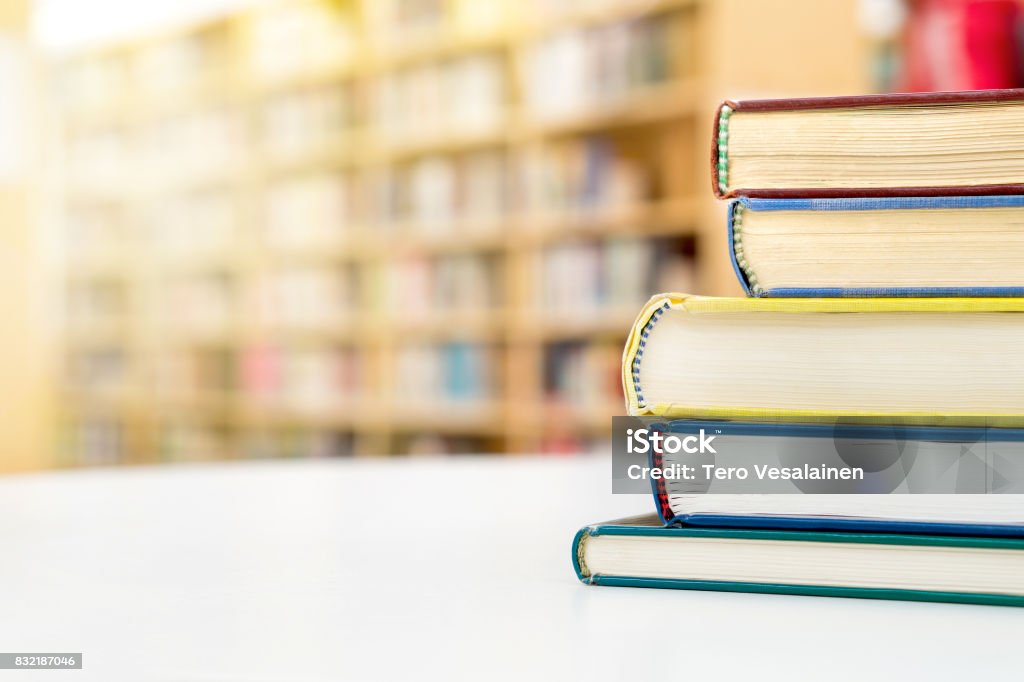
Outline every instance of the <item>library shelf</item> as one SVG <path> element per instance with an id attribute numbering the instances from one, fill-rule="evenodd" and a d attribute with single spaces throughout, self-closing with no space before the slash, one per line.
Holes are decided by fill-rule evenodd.
<path id="1" fill-rule="evenodd" d="M 637 308 L 603 308 L 598 306 L 579 311 L 568 311 L 560 313 L 533 313 L 513 318 L 514 339 L 551 341 L 555 340 L 597 338 L 605 339 L 609 337 L 624 339 L 636 317 Z"/>
<path id="2" fill-rule="evenodd" d="M 486 26 L 458 13 L 460 3 L 443 2 L 431 28 L 370 21 L 372 12 L 386 13 L 390 0 L 336 3 L 270 2 L 204 22 L 60 57 L 47 67 L 70 83 L 103 84 L 99 97 L 87 86 L 80 101 L 61 94 L 53 104 L 66 155 L 76 160 L 59 187 L 69 227 L 97 206 L 110 206 L 118 237 L 69 260 L 61 269 L 61 290 L 101 289 L 114 280 L 125 292 L 117 323 L 80 326 L 64 336 L 62 356 L 96 353 L 100 369 L 124 357 L 123 401 L 110 401 L 98 416 L 95 390 L 63 390 L 60 399 L 68 462 L 132 463 L 207 456 L 240 456 L 293 449 L 295 434 L 343 441 L 345 452 L 370 455 L 415 450 L 415 439 L 435 435 L 455 450 L 539 450 L 553 433 L 584 443 L 606 436 L 605 421 L 620 410 L 618 389 L 605 380 L 617 361 L 616 351 L 655 280 L 654 242 L 715 283 L 726 264 L 710 257 L 701 235 L 708 218 L 691 177 L 702 178 L 705 123 L 696 112 L 705 105 L 707 65 L 696 50 L 708 0 L 618 0 L 541 16 L 524 3 L 504 2 Z M 309 303 L 336 290 L 313 282 L 283 285 L 286 293 L 268 308 L 325 311 L 320 322 L 268 319 L 267 281 L 281 272 L 345 273 L 337 302 Z M 229 236 L 220 251 L 172 250 L 158 236 L 170 224 L 187 234 L 223 228 Z M 569 259 L 589 288 L 570 315 L 561 303 L 545 304 L 538 288 L 564 286 L 561 257 Z M 618 264 L 641 259 L 652 269 L 651 282 L 632 281 L 628 299 L 602 304 L 600 290 L 616 284 Z M 271 39 L 260 33 L 262 12 L 301 12 L 315 10 L 292 24 L 311 34 Z M 497 299 L 485 312 L 443 300 L 480 279 Z M 445 377 L 450 387 L 410 398 L 395 376 L 410 368 L 426 377 Z M 414 288 L 420 316 L 398 313 L 383 288 L 387 276 Z M 147 89 L 137 65 L 155 49 L 174 87 Z M 560 385 L 599 388 L 586 409 L 567 410 Z M 302 59 L 272 73 L 259 66 L 283 44 Z M 582 83 L 571 106 L 548 107 L 561 82 Z M 550 48 L 557 69 L 530 70 L 531 55 Z M 272 234 L 272 210 L 280 226 L 314 224 L 315 230 Z M 219 290 L 224 310 L 191 310 Z M 330 398 L 316 376 L 343 375 Z M 593 81 L 597 63 L 611 66 L 607 83 Z M 498 199 L 471 205 L 464 199 L 494 190 Z M 162 142 L 138 157 L 139 140 Z M 344 49 L 305 55 L 306 45 Z M 488 378 L 463 385 L 479 369 Z M 157 225 L 148 215 L 171 216 Z"/>

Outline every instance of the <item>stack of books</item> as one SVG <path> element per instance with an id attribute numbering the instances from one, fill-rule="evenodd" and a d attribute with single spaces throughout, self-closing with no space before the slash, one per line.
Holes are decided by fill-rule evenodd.
<path id="1" fill-rule="evenodd" d="M 654 430 L 719 439 L 718 448 L 695 454 L 651 446 L 650 467 L 664 472 L 711 463 L 705 480 L 651 476 L 657 514 L 581 528 L 573 543 L 572 558 L 578 577 L 587 584 L 1024 605 L 1024 466 L 1024 188 L 1024 90 L 731 102 L 722 103 L 716 118 L 712 173 L 716 196 L 730 200 L 728 227 L 734 268 L 749 297 L 741 299 L 669 294 L 655 296 L 640 312 L 623 355 L 623 380 L 629 414 L 660 420 Z M 743 454 L 767 480 L 744 489 L 718 480 L 718 468 Z M 854 468 L 827 467 L 838 456 Z M 832 469 L 858 474 L 829 480 Z"/>

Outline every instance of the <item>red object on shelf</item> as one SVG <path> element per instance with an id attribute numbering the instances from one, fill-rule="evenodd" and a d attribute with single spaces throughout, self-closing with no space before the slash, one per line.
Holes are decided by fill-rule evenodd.
<path id="1" fill-rule="evenodd" d="M 910 12 L 904 37 L 904 67 L 899 89 L 906 91 L 941 91 L 1010 88 L 1023 85 L 1018 43 L 1019 28 L 1022 15 L 1020 3 L 1016 0 L 914 0 L 910 5 Z"/>

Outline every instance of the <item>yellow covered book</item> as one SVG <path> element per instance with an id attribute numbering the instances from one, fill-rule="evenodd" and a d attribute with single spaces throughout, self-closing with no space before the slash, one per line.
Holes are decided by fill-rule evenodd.
<path id="1" fill-rule="evenodd" d="M 798 298 L 776 299 L 717 298 L 663 293 L 652 298 L 641 311 L 628 338 L 623 357 L 623 383 L 629 414 L 674 418 L 757 419 L 809 421 L 842 417 L 893 418 L 930 423 L 1024 425 L 1024 298 Z"/>

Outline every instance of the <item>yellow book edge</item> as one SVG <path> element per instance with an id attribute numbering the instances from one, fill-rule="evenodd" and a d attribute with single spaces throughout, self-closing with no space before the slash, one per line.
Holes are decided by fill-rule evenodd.
<path id="1" fill-rule="evenodd" d="M 690 314 L 713 313 L 743 313 L 760 312 L 795 313 L 960 312 L 1024 312 L 1024 298 L 739 298 L 698 296 L 681 293 L 666 293 L 653 296 L 640 311 L 627 338 L 622 357 L 622 381 L 628 415 L 674 419 L 715 419 L 733 421 L 763 421 L 888 423 L 897 422 L 905 424 L 1012 427 L 1024 427 L 1024 414 L 965 413 L 943 414 L 916 412 L 887 413 L 849 412 L 826 410 L 691 406 L 676 404 L 653 404 L 644 402 L 638 392 L 639 365 L 647 335 L 663 314 L 670 310 L 682 310 Z"/>

